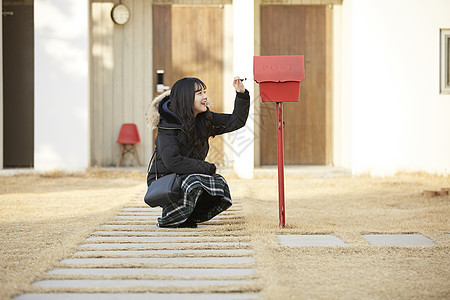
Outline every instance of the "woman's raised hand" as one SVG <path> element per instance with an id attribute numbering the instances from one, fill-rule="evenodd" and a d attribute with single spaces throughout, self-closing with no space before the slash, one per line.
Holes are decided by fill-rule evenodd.
<path id="1" fill-rule="evenodd" d="M 245 91 L 245 87 L 243 83 L 240 78 L 240 77 L 236 76 L 238 77 L 234 77 L 233 81 L 233 85 L 235 89 L 237 92 L 244 93 Z"/>

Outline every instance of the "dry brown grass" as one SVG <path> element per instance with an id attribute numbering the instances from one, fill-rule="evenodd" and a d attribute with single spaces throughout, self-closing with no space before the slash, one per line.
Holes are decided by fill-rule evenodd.
<path id="1" fill-rule="evenodd" d="M 324 178 L 303 176 L 291 177 L 286 180 L 286 229 L 278 228 L 278 199 L 276 178 L 249 181 L 235 180 L 230 182 L 234 196 L 242 197 L 253 246 L 256 251 L 257 266 L 263 288 L 261 295 L 266 299 L 450 299 L 450 235 L 450 222 L 450 197 L 425 198 L 420 193 L 425 189 L 438 189 L 449 186 L 446 178 L 425 174 L 399 174 L 388 178 L 372 178 L 368 176 Z M 419 233 L 431 238 L 438 245 L 430 247 L 371 247 L 360 235 L 368 233 Z M 333 234 L 344 240 L 348 247 L 283 247 L 278 244 L 277 234 Z"/>
<path id="2" fill-rule="evenodd" d="M 399 174 L 393 177 L 381 178 L 340 176 L 336 177 L 286 176 L 286 229 L 278 228 L 277 178 L 268 176 L 254 180 L 228 179 L 233 197 L 241 199 L 246 219 L 245 228 L 249 232 L 254 250 L 262 297 L 268 299 L 450 299 L 450 223 L 450 197 L 425 198 L 420 193 L 425 189 L 436 189 L 450 186 L 445 178 L 427 174 Z M 0 260 L 0 299 L 8 299 L 26 289 L 32 281 L 65 257 L 98 226 L 111 218 L 127 203 L 145 190 L 145 175 L 141 173 L 94 169 L 82 174 L 53 173 L 13 176 L 0 176 L 0 248 L 2 252 Z M 419 233 L 431 238 L 438 245 L 430 247 L 371 247 L 360 235 L 366 233 Z M 275 235 L 284 233 L 311 234 L 335 234 L 347 243 L 348 247 L 281 247 Z"/>
<path id="3" fill-rule="evenodd" d="M 69 174 L 58 171 L 41 174 L 31 174 L 11 176 L 0 176 L 0 247 L 1 251 L 0 262 L 0 299 L 7 299 L 25 289 L 37 275 L 44 272 L 56 262 L 70 254 L 73 248 L 85 239 L 95 228 L 109 219 L 126 203 L 137 193 L 141 193 L 145 186 L 145 175 L 138 172 L 126 172 L 92 169 L 85 173 L 79 173 Z"/>

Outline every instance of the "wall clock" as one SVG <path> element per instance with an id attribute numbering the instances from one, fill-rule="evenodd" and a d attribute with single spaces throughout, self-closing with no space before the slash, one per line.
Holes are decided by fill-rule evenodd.
<path id="1" fill-rule="evenodd" d="M 113 21 L 117 24 L 122 25 L 128 22 L 128 21 L 130 17 L 130 12 L 127 6 L 123 4 L 118 4 L 114 6 L 111 11 L 111 17 Z"/>

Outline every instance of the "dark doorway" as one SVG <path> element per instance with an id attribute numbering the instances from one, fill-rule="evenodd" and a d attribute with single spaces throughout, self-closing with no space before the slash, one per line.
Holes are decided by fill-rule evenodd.
<path id="1" fill-rule="evenodd" d="M 21 168 L 34 166 L 34 8 L 32 0 L 17 0 L 15 1 L 3 1 L 3 88 L 4 92 L 3 99 L 3 168 Z"/>

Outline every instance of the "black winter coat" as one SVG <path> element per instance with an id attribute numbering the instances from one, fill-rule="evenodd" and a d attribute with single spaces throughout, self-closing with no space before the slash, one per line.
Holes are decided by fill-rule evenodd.
<path id="1" fill-rule="evenodd" d="M 216 170 L 214 165 L 205 161 L 207 155 L 209 150 L 209 144 L 206 140 L 201 148 L 193 148 L 188 146 L 187 140 L 187 135 L 183 128 L 180 120 L 174 113 L 167 110 L 167 104 L 164 110 L 164 104 L 171 99 L 167 96 L 160 101 L 158 108 L 160 116 L 158 127 L 158 134 L 155 142 L 156 146 L 156 151 L 155 160 L 152 165 L 147 177 L 147 183 L 149 186 L 155 178 L 155 162 L 157 166 L 158 177 L 171 173 L 184 174 L 191 174 L 196 173 L 212 175 Z M 248 116 L 250 104 L 250 97 L 247 90 L 243 93 L 236 93 L 233 114 L 228 114 L 211 112 L 213 117 L 214 135 L 219 135 L 236 130 L 244 126 Z"/>

